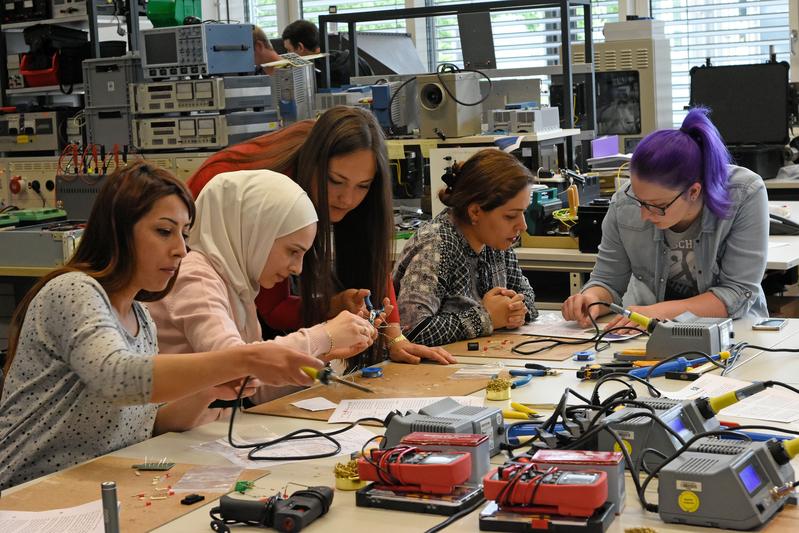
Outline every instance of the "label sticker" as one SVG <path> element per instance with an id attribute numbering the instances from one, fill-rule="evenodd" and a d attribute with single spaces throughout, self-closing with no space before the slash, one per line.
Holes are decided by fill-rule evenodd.
<path id="1" fill-rule="evenodd" d="M 631 443 L 627 440 L 622 438 L 622 442 L 628 453 L 629 454 L 633 453 L 632 452 L 632 447 Z M 621 452 L 621 448 L 618 443 L 619 442 L 615 442 L 613 446 L 613 451 L 616 452 Z"/>
<path id="2" fill-rule="evenodd" d="M 700 501 L 696 493 L 689 491 L 684 491 L 679 494 L 678 499 L 678 505 L 682 511 L 692 513 L 698 510 L 700 505 Z"/>
<path id="3" fill-rule="evenodd" d="M 676 483 L 676 489 L 679 490 L 699 492 L 702 492 L 702 483 L 697 481 L 677 480 Z"/>

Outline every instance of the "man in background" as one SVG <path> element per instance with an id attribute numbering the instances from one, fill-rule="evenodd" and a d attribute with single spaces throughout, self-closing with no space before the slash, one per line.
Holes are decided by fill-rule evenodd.
<path id="1" fill-rule="evenodd" d="M 253 46 L 255 62 L 255 70 L 256 74 L 272 74 L 274 67 L 262 67 L 261 64 L 277 61 L 282 59 L 280 55 L 274 50 L 270 41 L 267 37 L 263 29 L 256 25 L 253 25 Z"/>
<path id="2" fill-rule="evenodd" d="M 319 31 L 316 25 L 306 20 L 297 20 L 288 25 L 281 34 L 286 50 L 301 56 L 311 55 L 320 53 L 319 36 Z M 329 53 L 331 72 L 330 76 L 332 88 L 350 84 L 350 59 L 348 50 L 331 50 Z M 359 75 L 369 75 L 373 74 L 371 67 L 363 58 L 359 56 Z M 324 67 L 324 59 L 315 60 L 317 71 L 317 86 L 320 86 L 321 76 L 319 69 Z"/>

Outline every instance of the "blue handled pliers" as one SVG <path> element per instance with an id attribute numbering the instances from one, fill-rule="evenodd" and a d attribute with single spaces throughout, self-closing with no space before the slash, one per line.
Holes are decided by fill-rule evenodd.
<path id="1" fill-rule="evenodd" d="M 534 377 L 540 377 L 559 374 L 560 372 L 540 364 L 532 363 L 525 364 L 525 369 L 513 369 L 509 370 L 510 376 L 520 378 L 513 381 L 511 388 L 518 388 L 528 384 L 532 379 Z"/>

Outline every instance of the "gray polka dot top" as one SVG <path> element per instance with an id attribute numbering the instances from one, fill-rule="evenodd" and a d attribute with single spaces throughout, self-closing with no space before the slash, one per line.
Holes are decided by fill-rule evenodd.
<path id="1" fill-rule="evenodd" d="M 147 439 L 152 435 L 157 405 L 148 403 L 151 396 L 153 364 L 157 346 L 155 326 L 143 305 L 134 301 L 134 311 L 140 328 L 135 338 L 127 332 L 118 319 L 105 291 L 97 281 L 82 273 L 66 273 L 48 282 L 31 302 L 22 327 L 17 352 L 4 385 L 0 408 L 0 489 L 4 489 Z"/>

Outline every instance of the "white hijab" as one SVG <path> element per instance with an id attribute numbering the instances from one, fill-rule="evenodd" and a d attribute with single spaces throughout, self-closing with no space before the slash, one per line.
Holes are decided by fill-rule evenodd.
<path id="1" fill-rule="evenodd" d="M 284 175 L 268 170 L 247 170 L 218 174 L 205 186 L 196 201 L 196 218 L 188 241 L 191 249 L 202 253 L 225 281 L 236 324 L 248 342 L 261 336 L 254 301 L 260 289 L 259 279 L 275 240 L 316 222 L 318 218 L 310 199 L 300 186 Z"/>

